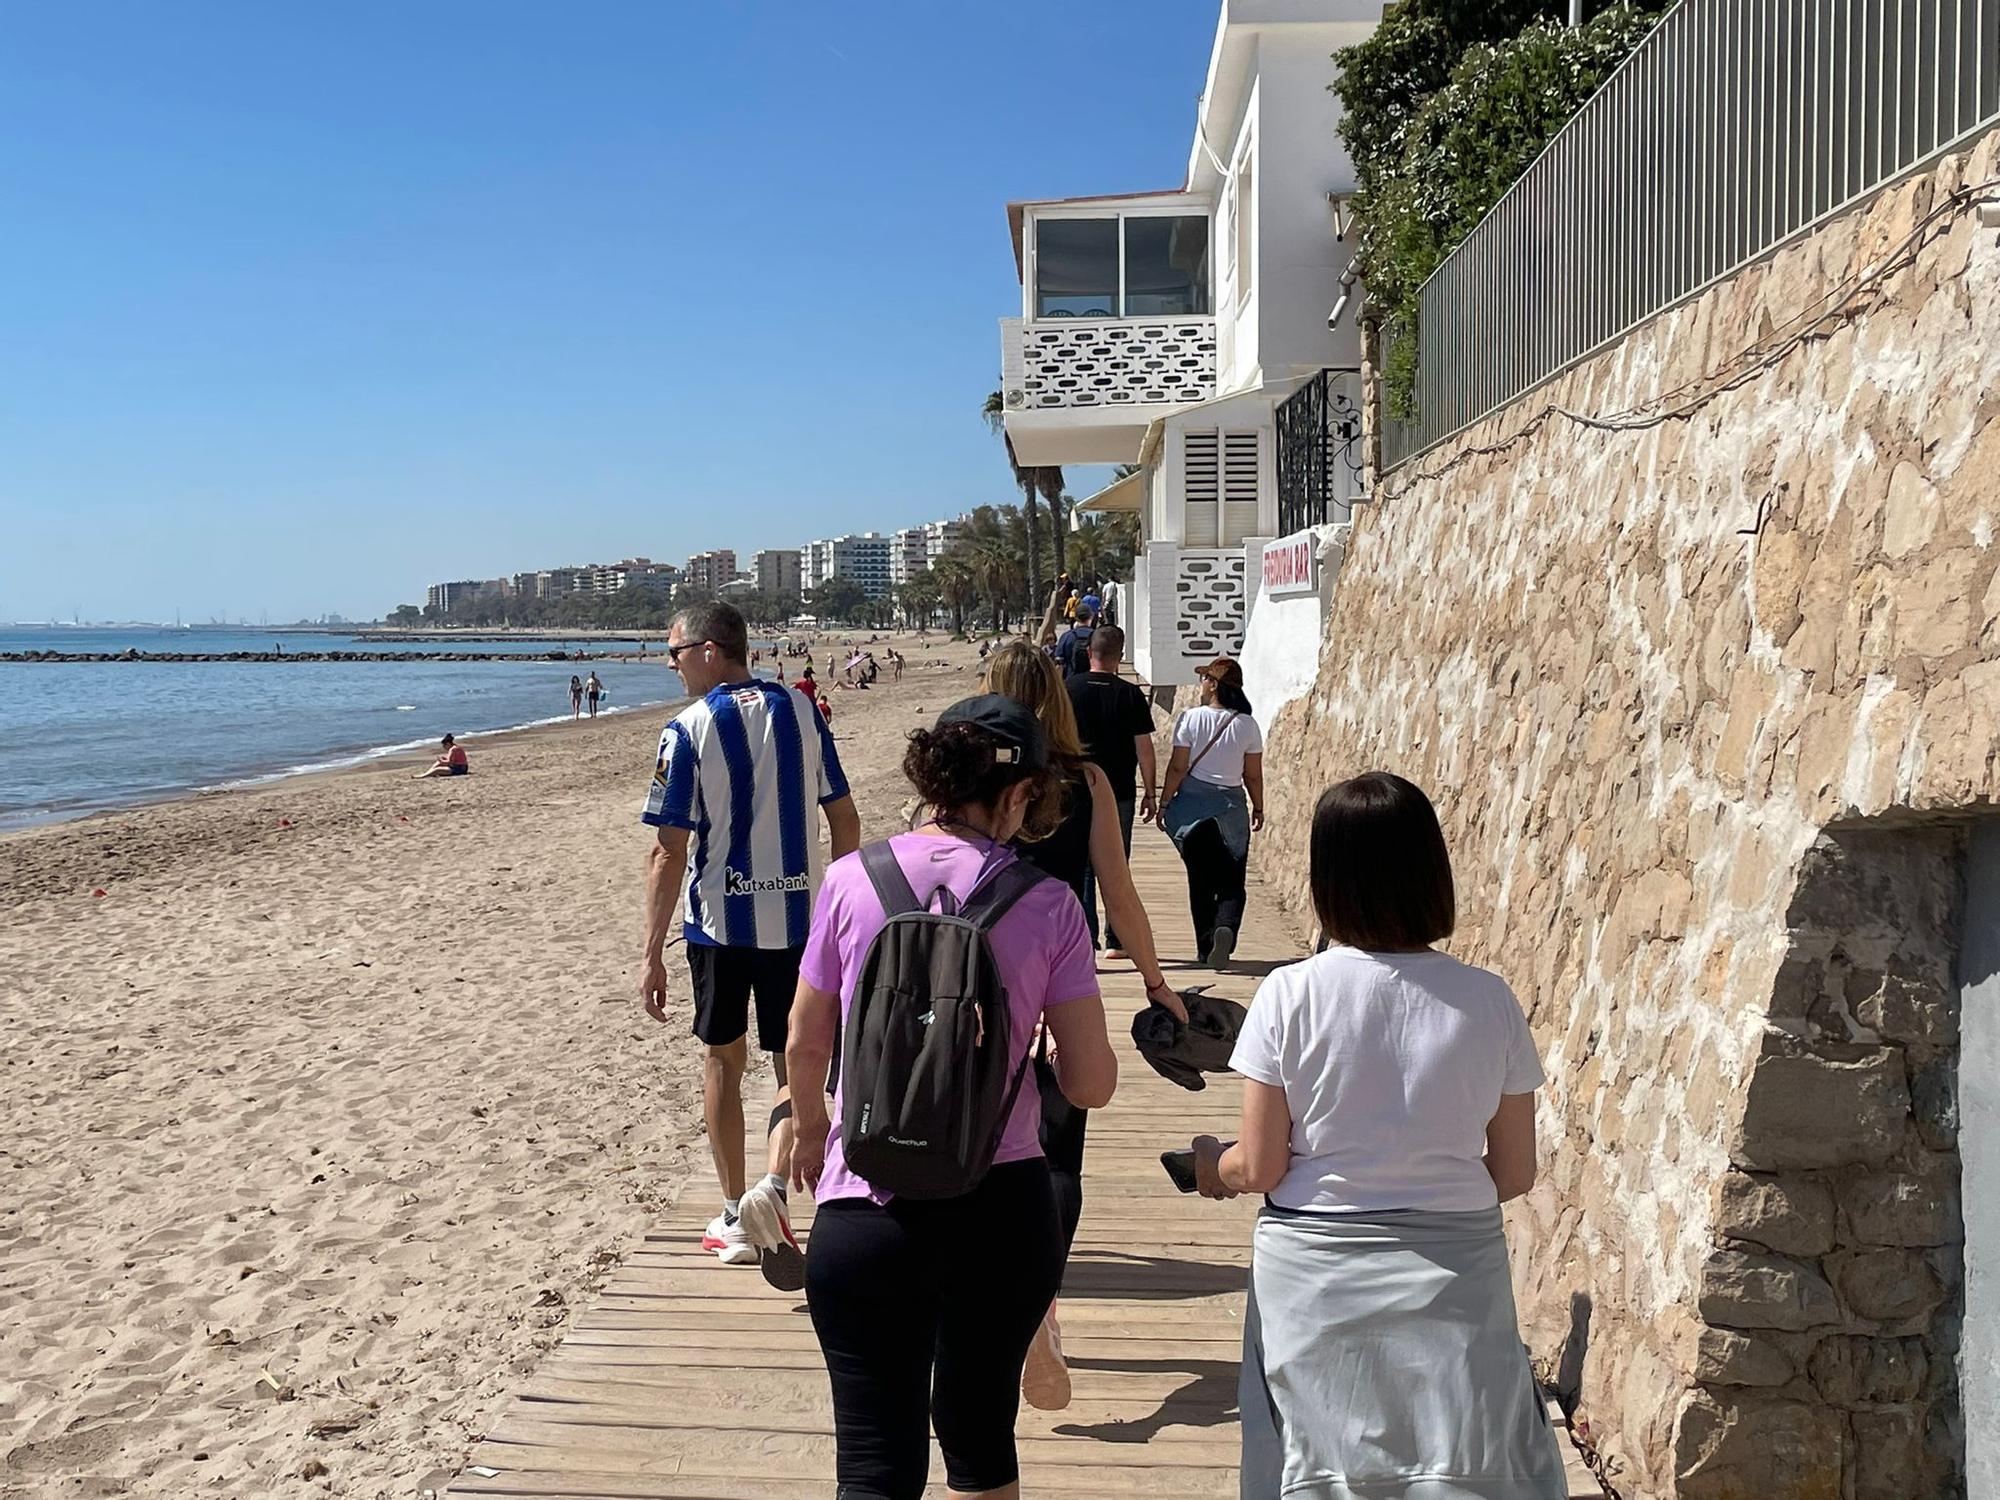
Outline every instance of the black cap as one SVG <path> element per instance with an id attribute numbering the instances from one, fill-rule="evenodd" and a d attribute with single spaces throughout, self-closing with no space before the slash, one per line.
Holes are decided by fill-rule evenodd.
<path id="1" fill-rule="evenodd" d="M 1046 736 L 1032 712 L 1015 699 L 1001 694 L 985 694 L 964 700 L 947 708 L 938 716 L 937 727 L 961 723 L 974 725 L 990 734 L 1004 751 L 997 757 L 1004 763 L 1018 764 L 1028 771 L 1038 771 L 1049 765 Z"/>

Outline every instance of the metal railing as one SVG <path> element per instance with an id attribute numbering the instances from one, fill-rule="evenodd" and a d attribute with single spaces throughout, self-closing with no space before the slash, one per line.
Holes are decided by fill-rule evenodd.
<path id="1" fill-rule="evenodd" d="M 1348 507 L 1362 489 L 1360 389 L 1358 368 L 1328 368 L 1311 377 L 1275 408 L 1278 535 L 1283 536 L 1348 517 Z"/>
<path id="2" fill-rule="evenodd" d="M 1384 422 L 1382 463 L 1389 467 L 1478 419 L 1634 326 L 2000 119 L 2000 0 L 1682 0 L 1637 47 L 1421 288 L 1416 330 L 1385 329 L 1385 341 L 1416 340 L 1415 420 Z"/>

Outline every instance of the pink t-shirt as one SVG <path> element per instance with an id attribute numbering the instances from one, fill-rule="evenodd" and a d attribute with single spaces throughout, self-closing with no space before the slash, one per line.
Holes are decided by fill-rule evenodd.
<path id="1" fill-rule="evenodd" d="M 1021 898 L 988 935 L 1010 1001 L 1015 1066 L 1028 1053 L 1037 1019 L 1050 1007 L 1099 995 L 1094 952 L 1078 899 L 1066 884 L 1050 878 Z M 869 948 L 886 923 L 886 913 L 857 854 L 849 854 L 828 867 L 801 962 L 801 976 L 817 989 L 838 993 L 844 1028 Z M 1008 851 L 991 860 L 986 846 L 955 839 L 903 833 L 889 842 L 919 899 L 943 885 L 962 903 L 983 873 L 1014 858 Z M 842 1198 L 868 1198 L 882 1204 L 890 1197 L 847 1169 L 841 1143 L 842 1096 L 836 1088 L 823 1171 L 815 1196 L 822 1203 Z M 1039 1157 L 1040 1105 L 1032 1073 L 1024 1081 L 994 1158 L 996 1164 Z"/>

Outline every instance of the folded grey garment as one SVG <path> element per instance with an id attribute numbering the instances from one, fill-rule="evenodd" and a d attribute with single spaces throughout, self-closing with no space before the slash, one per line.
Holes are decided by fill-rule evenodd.
<path id="1" fill-rule="evenodd" d="M 1231 1056 L 1247 1012 L 1239 1003 L 1207 996 L 1201 986 L 1181 993 L 1189 1015 L 1186 1024 L 1162 1007 L 1151 1005 L 1134 1016 L 1130 1033 L 1143 1058 L 1157 1073 L 1186 1090 L 1199 1091 L 1206 1087 L 1202 1073 L 1228 1071 Z"/>

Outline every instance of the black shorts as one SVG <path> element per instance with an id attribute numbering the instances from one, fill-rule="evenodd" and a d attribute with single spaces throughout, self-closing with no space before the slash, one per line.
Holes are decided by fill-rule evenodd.
<path id="1" fill-rule="evenodd" d="M 789 1018 L 798 982 L 804 948 L 762 949 L 688 942 L 686 949 L 694 996 L 694 1036 L 710 1046 L 726 1046 L 746 1036 L 750 1001 L 755 996 L 759 1048 L 768 1053 L 782 1052 L 786 1044 Z"/>

